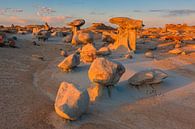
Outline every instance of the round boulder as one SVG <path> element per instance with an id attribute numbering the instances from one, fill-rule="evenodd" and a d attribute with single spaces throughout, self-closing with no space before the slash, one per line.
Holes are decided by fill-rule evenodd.
<path id="1" fill-rule="evenodd" d="M 103 58 L 98 58 L 96 59 L 95 59 L 91 65 L 89 70 L 88 73 L 89 78 L 91 81 L 91 82 L 104 86 L 112 86 L 116 84 L 117 82 L 118 84 L 118 82 L 125 71 L 125 68 L 121 63 L 113 61 Z"/>
<path id="2" fill-rule="evenodd" d="M 80 53 L 81 61 L 85 63 L 89 63 L 93 62 L 96 57 L 96 51 L 97 51 L 95 47 L 91 44 L 89 44 L 85 45 L 81 50 Z"/>

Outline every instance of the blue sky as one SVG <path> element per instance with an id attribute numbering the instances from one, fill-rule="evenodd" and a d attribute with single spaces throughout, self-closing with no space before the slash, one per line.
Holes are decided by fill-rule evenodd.
<path id="1" fill-rule="evenodd" d="M 23 25 L 26 24 L 40 24 L 46 21 L 53 25 L 58 26 L 63 26 L 68 22 L 74 19 L 78 18 L 82 18 L 86 19 L 87 25 L 88 25 L 94 22 L 103 22 L 109 24 L 108 22 L 109 18 L 117 16 L 124 16 L 137 19 L 142 19 L 147 27 L 156 26 L 161 26 L 166 23 L 182 23 L 195 24 L 195 0 L 38 0 L 0 0 L 1 4 L 0 5 L 0 24 L 8 25 L 12 23 Z"/>

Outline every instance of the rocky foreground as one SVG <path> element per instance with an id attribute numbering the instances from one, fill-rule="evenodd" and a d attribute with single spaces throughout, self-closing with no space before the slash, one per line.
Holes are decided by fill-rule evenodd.
<path id="1" fill-rule="evenodd" d="M 160 44 L 160 41 L 145 41 L 146 44 L 138 43 L 138 49 L 140 52 L 135 55 L 133 59 L 124 59 L 124 55 L 121 56 L 118 52 L 113 52 L 110 58 L 121 62 L 126 67 L 126 72 L 113 90 L 111 99 L 105 94 L 100 100 L 90 105 L 89 110 L 77 121 L 72 122 L 64 120 L 57 115 L 54 110 L 54 102 L 59 86 L 62 81 L 69 81 L 80 85 L 81 87 L 86 88 L 91 85 L 88 76 L 89 64 L 82 64 L 70 73 L 65 73 L 59 70 L 56 66 L 65 58 L 60 56 L 60 49 L 65 48 L 70 55 L 76 49 L 67 43 L 66 45 L 59 43 L 42 43 L 38 46 L 33 45 L 31 40 L 26 36 L 18 36 L 16 43 L 19 48 L 7 48 L 9 47 L 0 48 L 0 97 L 1 101 L 0 110 L 1 110 L 0 117 L 0 128 L 5 129 L 64 129 L 68 128 L 83 129 L 131 129 L 153 128 L 158 129 L 193 129 L 195 126 L 195 106 L 194 102 L 195 98 L 195 64 L 195 58 L 193 46 L 190 44 L 183 47 L 188 54 L 173 55 L 168 53 L 170 46 L 174 46 L 174 44 L 170 42 L 165 42 Z M 127 81 L 134 73 L 147 68 L 159 68 L 167 72 L 169 76 L 162 84 L 150 87 L 146 86 L 139 88 L 129 86 Z M 145 48 L 150 45 L 157 46 L 158 50 L 145 56 L 141 48 Z"/>

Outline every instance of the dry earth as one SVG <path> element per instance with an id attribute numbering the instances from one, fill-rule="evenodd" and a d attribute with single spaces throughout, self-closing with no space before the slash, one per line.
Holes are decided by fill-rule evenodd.
<path id="1" fill-rule="evenodd" d="M 74 128 L 83 129 L 162 129 L 195 129 L 195 123 L 195 56 L 192 51 L 188 55 L 174 56 L 163 53 L 164 49 L 159 48 L 155 55 L 158 56 L 154 59 L 146 59 L 141 52 L 137 54 L 133 60 L 127 60 L 117 57 L 117 53 L 114 53 L 111 58 L 121 61 L 125 66 L 127 70 L 120 82 L 114 90 L 113 88 L 112 98 L 108 98 L 106 95 L 90 106 L 88 113 L 83 116 L 80 120 L 73 122 L 67 121 L 60 118 L 55 114 L 53 105 L 55 97 L 59 84 L 62 80 L 73 81 L 84 87 L 88 87 L 90 85 L 87 76 L 87 72 L 89 65 L 82 64 L 78 69 L 68 74 L 63 73 L 55 67 L 63 58 L 59 57 L 59 48 L 66 48 L 70 53 L 72 49 L 69 45 L 55 44 L 55 41 L 37 46 L 33 46 L 29 38 L 19 37 L 17 43 L 20 48 L 0 48 L 0 115 L 0 129 L 70 129 Z M 151 87 L 146 86 L 138 89 L 127 85 L 125 80 L 129 78 L 135 72 L 147 68 L 160 68 L 166 71 L 169 75 L 169 77 L 163 84 Z M 31 58 L 33 54 L 44 56 L 44 61 Z"/>

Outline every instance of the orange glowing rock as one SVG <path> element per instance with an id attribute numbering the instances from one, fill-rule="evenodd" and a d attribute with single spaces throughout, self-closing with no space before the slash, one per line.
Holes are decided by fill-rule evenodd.
<path id="1" fill-rule="evenodd" d="M 142 28 L 143 26 L 143 21 L 139 20 L 132 19 L 125 17 L 114 17 L 116 18 L 112 18 L 109 20 L 110 22 L 111 23 L 119 25 L 117 36 L 117 38 L 114 44 L 115 49 L 116 49 L 122 45 L 126 47 L 129 51 L 135 51 L 136 49 L 137 30 Z"/>
<path id="2" fill-rule="evenodd" d="M 125 71 L 125 68 L 121 63 L 113 61 L 103 58 L 99 58 L 95 59 L 91 65 L 89 70 L 88 73 L 89 79 L 92 80 L 90 81 L 99 85 L 106 86 L 114 86 L 119 81 L 121 76 L 122 76 Z"/>
<path id="3" fill-rule="evenodd" d="M 80 53 L 81 61 L 85 63 L 89 63 L 93 62 L 93 61 L 96 57 L 96 53 L 97 51 L 95 47 L 91 44 L 89 44 L 85 45 L 81 50 Z"/>
<path id="4" fill-rule="evenodd" d="M 64 71 L 67 72 L 71 70 L 80 64 L 80 58 L 77 54 L 73 54 L 67 57 L 59 64 L 58 65 L 59 68 Z"/>
<path id="5" fill-rule="evenodd" d="M 90 98 L 90 102 L 92 102 L 96 101 L 96 99 L 102 95 L 102 87 L 98 85 L 94 86 L 90 86 L 87 90 Z"/>

